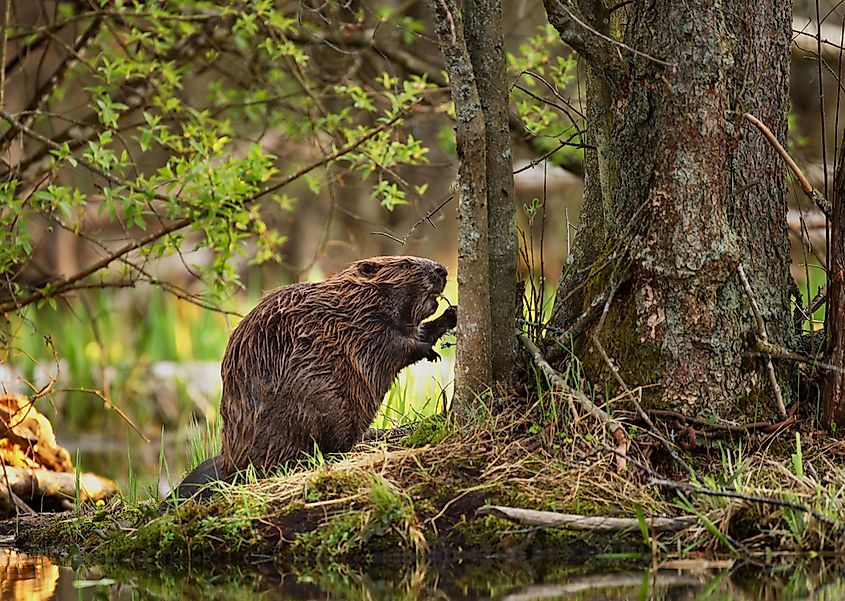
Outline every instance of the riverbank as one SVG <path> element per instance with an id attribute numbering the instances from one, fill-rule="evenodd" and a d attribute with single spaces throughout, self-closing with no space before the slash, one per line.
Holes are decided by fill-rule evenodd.
<path id="1" fill-rule="evenodd" d="M 80 554 L 86 562 L 176 573 L 264 563 L 304 568 L 317 565 L 384 566 L 390 569 L 423 561 L 441 565 L 483 557 L 558 556 L 580 562 L 610 556 L 641 562 L 716 555 L 746 559 L 786 552 L 824 554 L 845 546 L 842 490 L 845 485 L 845 444 L 792 431 L 750 437 L 733 445 L 717 444 L 683 457 L 698 475 L 694 478 L 667 468 L 671 463 L 660 446 L 634 434 L 624 473 L 618 473 L 619 455 L 601 443 L 602 432 L 549 432 L 534 420 L 503 412 L 474 420 L 471 426 L 436 417 L 428 419 L 398 445 L 367 448 L 330 461 L 317 460 L 297 471 L 258 481 L 248 476 L 237 486 L 218 484 L 219 492 L 210 503 L 187 502 L 177 507 L 153 502 L 130 504 L 119 498 L 102 507 L 3 522 L 0 534 L 14 535 L 14 544 L 25 551 L 62 557 Z M 588 517 L 612 517 L 628 521 L 610 523 L 578 519 L 563 528 L 546 526 L 532 517 L 491 507 L 537 510 Z M 657 518 L 674 518 L 674 526 L 664 530 Z"/>

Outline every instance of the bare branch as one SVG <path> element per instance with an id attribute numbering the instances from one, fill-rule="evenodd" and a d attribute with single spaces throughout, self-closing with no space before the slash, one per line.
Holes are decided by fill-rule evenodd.
<path id="1" fill-rule="evenodd" d="M 743 117 L 755 126 L 766 138 L 776 151 L 781 157 L 798 180 L 804 193 L 810 201 L 814 204 L 829 218 L 832 214 L 832 208 L 829 202 L 822 193 L 815 189 L 813 187 L 806 176 L 787 152 L 770 129 L 761 121 L 749 113 L 744 113 Z"/>
<path id="2" fill-rule="evenodd" d="M 745 292 L 750 302 L 757 326 L 759 338 L 764 345 L 768 345 L 768 337 L 764 320 L 752 289 L 744 271 L 743 267 L 740 263 L 737 267 L 737 272 Z M 772 386 L 778 410 L 782 418 L 787 418 L 787 413 L 784 404 L 781 389 L 778 382 L 771 359 L 771 355 L 767 355 L 767 370 L 770 382 Z"/>
<path id="3" fill-rule="evenodd" d="M 71 288 L 79 281 L 106 267 L 131 252 L 152 243 L 169 234 L 189 226 L 194 222 L 193 217 L 184 217 L 123 246 L 80 271 L 57 282 L 51 284 L 49 290 L 40 290 L 21 299 L 16 298 L 0 305 L 0 314 L 4 314 L 49 297 L 56 296 Z M 244 204 L 249 204 L 268 194 L 272 193 L 316 169 L 342 157 L 356 149 L 369 140 L 398 123 L 414 105 L 378 126 L 354 142 L 329 155 L 316 160 L 284 178 L 267 186 L 245 200 Z M 10 115 L 0 110 L 0 118 L 13 119 Z M 36 136 L 43 137 L 32 131 Z"/>

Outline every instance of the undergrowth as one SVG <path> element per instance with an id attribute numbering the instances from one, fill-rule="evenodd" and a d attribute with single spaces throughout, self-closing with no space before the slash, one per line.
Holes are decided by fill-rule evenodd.
<path id="1" fill-rule="evenodd" d="M 586 419 L 567 420 L 556 436 L 538 437 L 533 430 L 549 428 L 547 413 L 537 402 L 528 415 L 500 401 L 469 423 L 441 417 L 429 417 L 401 445 L 365 447 L 341 457 L 329 457 L 294 471 L 240 485 L 214 484 L 219 490 L 212 503 L 187 502 L 178 507 L 152 502 L 133 504 L 121 499 L 77 518 L 61 516 L 43 522 L 21 523 L 18 544 L 38 551 L 79 548 L 91 561 L 178 571 L 235 564 L 246 565 L 259 559 L 302 569 L 327 563 L 352 566 L 387 562 L 408 565 L 421 561 L 448 562 L 461 558 L 546 554 L 596 558 L 607 554 L 653 562 L 705 554 L 758 560 L 783 552 L 824 554 L 845 545 L 843 492 L 845 488 L 845 444 L 805 432 L 749 437 L 741 445 L 712 445 L 683 456 L 696 472 L 692 478 L 679 473 L 649 437 L 634 435 L 627 471 L 618 474 L 614 454 L 602 443 L 606 436 Z M 585 515 L 632 518 L 636 526 L 612 533 L 527 527 L 476 513 L 485 504 Z M 648 526 L 650 517 L 691 517 L 693 525 L 679 532 L 654 532 Z M 566 399 L 557 399 L 563 412 L 573 411 Z M 660 479 L 676 482 L 678 488 L 661 484 Z"/>

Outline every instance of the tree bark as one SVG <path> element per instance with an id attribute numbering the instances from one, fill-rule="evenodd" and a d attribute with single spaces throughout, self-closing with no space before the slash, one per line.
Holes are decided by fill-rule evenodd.
<path id="1" fill-rule="evenodd" d="M 789 308 L 794 287 L 789 272 L 784 166 L 764 138 L 741 118 L 744 112 L 754 113 L 783 141 L 786 135 L 791 11 L 790 0 L 761 0 L 752 7 L 692 0 L 661 0 L 627 3 L 611 12 L 601 0 L 543 0 L 550 20 L 562 37 L 586 61 L 587 142 L 595 148 L 585 154 L 585 199 L 572 259 L 564 271 L 551 323 L 564 329 L 589 307 L 590 300 L 613 285 L 625 269 L 633 276 L 615 292 L 605 319 L 594 322 L 576 347 L 590 376 L 616 387 L 619 377 L 630 387 L 647 384 L 644 403 L 690 414 L 730 418 L 750 414 L 775 415 L 775 408 L 762 360 L 747 357 L 749 334 L 756 331 L 751 309 L 736 272 L 743 264 L 773 344 L 795 346 Z M 615 364 L 611 368 L 590 343 L 595 335 Z"/>
<path id="2" fill-rule="evenodd" d="M 831 222 L 830 245 L 830 255 L 828 261 L 828 299 L 825 317 L 826 352 L 824 361 L 828 364 L 841 367 L 845 365 L 845 288 L 845 220 L 845 211 L 842 206 L 845 195 L 845 152 L 840 152 L 840 160 L 836 172 L 833 200 L 833 217 Z M 829 429 L 845 427 L 845 374 L 838 370 L 827 370 L 822 392 L 822 409 L 824 425 Z"/>
<path id="3" fill-rule="evenodd" d="M 430 7 L 449 79 L 455 108 L 457 153 L 459 161 L 457 194 L 459 198 L 458 287 L 459 302 L 461 309 L 457 327 L 457 340 L 454 405 L 459 412 L 473 401 L 475 394 L 492 387 L 490 287 L 489 266 L 485 123 L 472 66 L 464 38 L 464 29 L 461 17 L 454 0 L 429 0 Z"/>
<path id="4" fill-rule="evenodd" d="M 495 293 L 490 295 L 492 354 L 492 377 L 499 382 L 507 382 L 515 364 L 515 350 L 514 323 L 517 292 L 517 236 L 515 210 L 515 196 L 508 116 L 508 102 L 509 94 L 503 36 L 501 0 L 464 0 L 463 7 L 467 48 L 472 65 L 485 122 L 486 158 L 486 170 L 490 288 Z"/>

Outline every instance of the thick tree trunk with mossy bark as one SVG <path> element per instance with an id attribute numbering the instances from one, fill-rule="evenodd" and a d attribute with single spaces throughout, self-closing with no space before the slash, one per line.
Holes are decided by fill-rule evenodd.
<path id="1" fill-rule="evenodd" d="M 586 193 L 573 255 L 564 272 L 553 315 L 553 325 L 566 328 L 576 321 L 595 297 L 621 280 L 604 319 L 593 319 L 574 347 L 594 383 L 605 382 L 618 389 L 618 374 L 628 387 L 656 385 L 643 391 L 646 404 L 691 414 L 735 418 L 776 415 L 764 359 L 750 354 L 749 338 L 757 331 L 751 307 L 736 272 L 741 263 L 757 299 L 772 343 L 792 347 L 795 341 L 790 312 L 794 285 L 789 272 L 784 166 L 762 135 L 742 119 L 745 112 L 752 113 L 768 125 L 782 142 L 786 138 L 791 1 L 761 0 L 752 5 L 684 0 L 655 0 L 629 3 L 595 0 L 544 0 L 551 24 L 586 63 L 587 141 L 593 148 L 585 156 Z M 789 367 L 778 372 L 782 388 L 789 390 Z M 594 335 L 617 370 L 616 376 L 599 352 Z"/>

